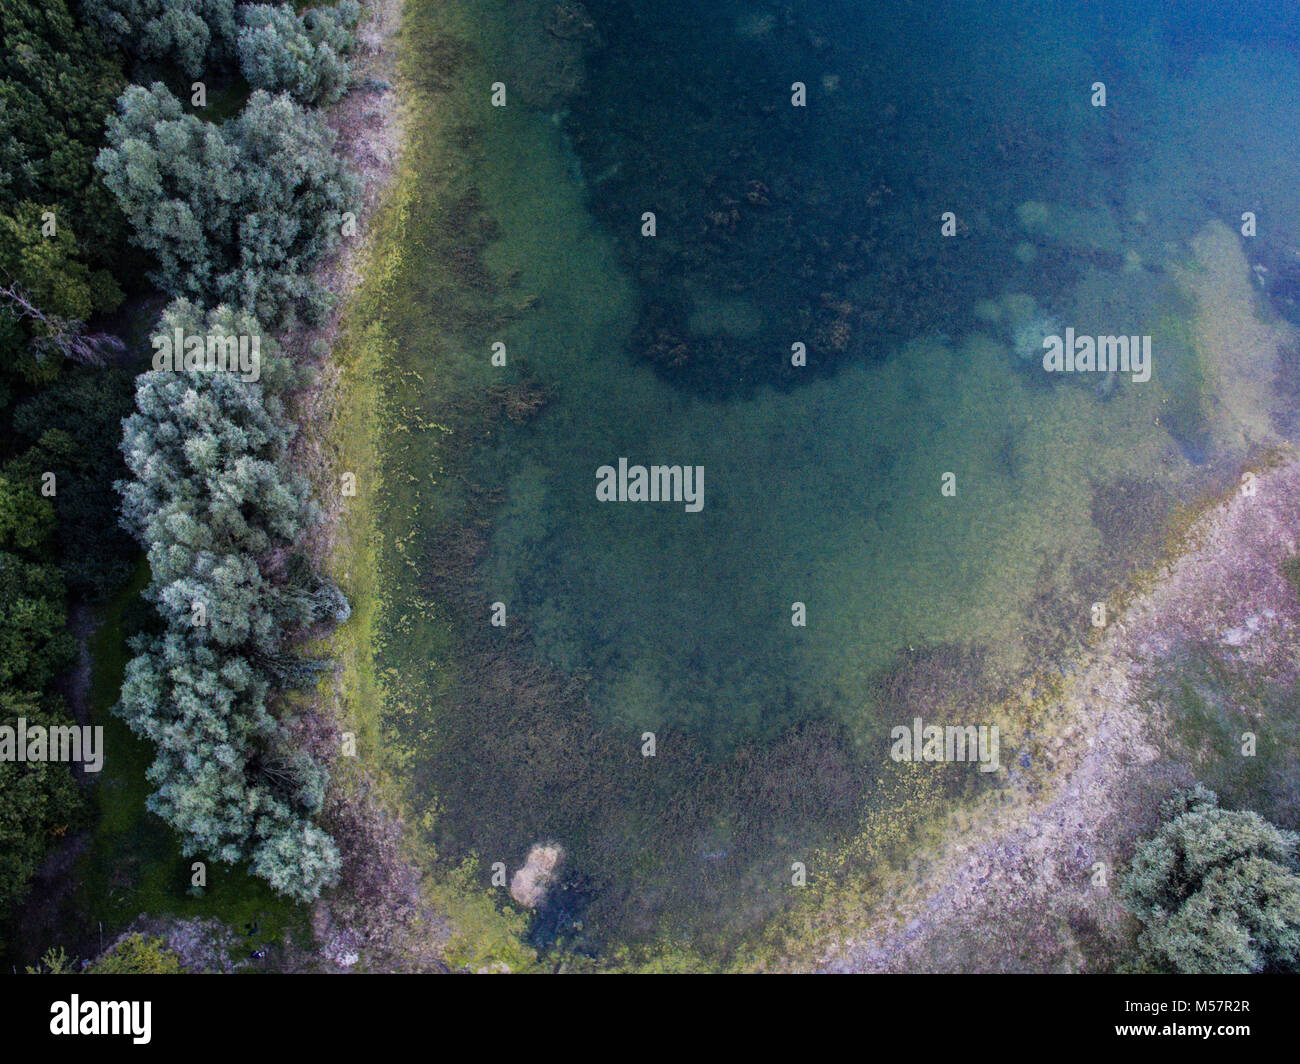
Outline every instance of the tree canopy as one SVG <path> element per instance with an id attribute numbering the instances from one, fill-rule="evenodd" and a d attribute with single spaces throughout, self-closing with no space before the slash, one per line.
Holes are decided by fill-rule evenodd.
<path id="1" fill-rule="evenodd" d="M 353 0 L 345 0 L 336 6 L 311 8 L 299 16 L 289 5 L 251 4 L 241 5 L 238 15 L 240 26 L 236 46 L 241 71 L 251 86 L 273 92 L 287 92 L 297 101 L 308 104 L 327 104 L 335 102 L 346 90 L 351 69 L 345 57 L 354 45 L 353 31 L 360 16 L 360 6 Z"/>
<path id="2" fill-rule="evenodd" d="M 235 32 L 235 0 L 86 0 L 84 7 L 86 17 L 108 43 L 139 60 L 173 63 L 189 76 L 199 78 L 210 68 L 217 68 L 230 63 Z"/>
<path id="3" fill-rule="evenodd" d="M 154 742 L 158 753 L 148 775 L 157 788 L 148 804 L 180 832 L 184 851 L 228 862 L 248 859 L 254 872 L 288 895 L 307 901 L 336 879 L 340 860 L 332 840 L 310 821 L 324 799 L 325 769 L 290 743 L 268 700 L 276 686 L 312 678 L 313 664 L 297 660 L 285 647 L 286 634 L 327 615 L 346 616 L 346 604 L 333 584 L 313 578 L 308 565 L 279 564 L 314 510 L 304 481 L 289 470 L 288 448 L 294 434 L 278 392 L 295 377 L 269 337 L 263 339 L 262 376 L 256 383 L 226 371 L 150 371 L 137 378 L 137 412 L 124 423 L 123 453 L 133 478 L 121 483 L 123 522 L 147 548 L 153 578 L 146 594 L 168 626 L 164 635 L 138 637 L 126 672 L 119 712 L 136 733 Z M 180 299 L 161 317 L 159 330 L 228 335 L 261 332 L 256 320 L 246 312 L 221 306 L 208 313 Z"/>
<path id="4" fill-rule="evenodd" d="M 355 203 L 358 182 L 333 151 L 335 137 L 318 114 L 304 110 L 286 94 L 253 93 L 239 115 L 217 126 L 188 113 L 162 82 L 147 89 L 132 85 L 122 95 L 108 123 L 108 142 L 96 164 L 131 222 L 134 241 L 158 260 L 154 280 L 165 292 L 211 306 L 225 304 L 246 310 L 268 325 L 280 324 L 294 309 L 319 309 L 321 299 L 312 280 L 312 268 L 338 244 L 344 213 Z"/>
<path id="5" fill-rule="evenodd" d="M 1140 845 L 1122 887 L 1129 904 L 1145 925 L 1138 941 L 1139 964 L 1158 971 L 1194 973 L 1248 973 L 1297 970 L 1300 961 L 1300 835 L 1275 827 L 1254 812 L 1221 810 L 1215 793 L 1199 785 L 1171 801 L 1164 810 L 1166 822 L 1155 836 Z"/>

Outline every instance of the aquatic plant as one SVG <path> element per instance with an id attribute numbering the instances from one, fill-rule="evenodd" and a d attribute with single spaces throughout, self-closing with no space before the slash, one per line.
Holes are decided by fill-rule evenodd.
<path id="1" fill-rule="evenodd" d="M 1017 359 L 1026 362 L 1040 362 L 1044 351 L 1044 341 L 1049 337 L 1061 335 L 1063 330 L 1055 317 L 1045 313 L 1035 313 L 1028 317 L 1014 322 L 1011 336 L 1012 348 Z"/>

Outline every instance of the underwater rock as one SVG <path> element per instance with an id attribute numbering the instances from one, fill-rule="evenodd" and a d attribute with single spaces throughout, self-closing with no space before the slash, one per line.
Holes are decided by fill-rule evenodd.
<path id="1" fill-rule="evenodd" d="M 1028 232 L 1038 232 L 1047 228 L 1050 218 L 1049 208 L 1043 203 L 1035 201 L 1029 201 L 1019 205 L 1016 209 L 1017 218 L 1022 228 Z"/>
<path id="2" fill-rule="evenodd" d="M 541 905 L 555 881 L 560 866 L 564 858 L 564 849 L 557 844 L 535 844 L 529 851 L 523 866 L 514 873 L 510 887 L 511 896 L 517 904 L 529 909 L 534 909 Z"/>
<path id="3" fill-rule="evenodd" d="M 1016 322 L 1012 330 L 1012 347 L 1017 358 L 1024 361 L 1038 360 L 1042 357 L 1044 350 L 1044 342 L 1048 337 L 1059 336 L 1062 330 L 1056 319 L 1049 315 L 1041 313 L 1036 313 L 1031 316 Z"/>
<path id="4" fill-rule="evenodd" d="M 1206 416 L 1214 438 L 1235 446 L 1270 445 L 1273 435 L 1274 380 L 1280 363 L 1280 351 L 1296 341 L 1296 326 L 1274 320 L 1261 313 L 1262 300 L 1238 233 L 1217 219 L 1206 224 L 1192 240 L 1193 263 L 1172 267 L 1171 274 L 1195 308 L 1190 330 L 1196 363 L 1204 378 L 1203 392 L 1214 400 L 1206 405 Z"/>
<path id="5" fill-rule="evenodd" d="M 759 9 L 744 12 L 736 17 L 734 25 L 737 36 L 743 39 L 756 39 L 770 37 L 777 25 L 777 16 L 772 11 Z"/>

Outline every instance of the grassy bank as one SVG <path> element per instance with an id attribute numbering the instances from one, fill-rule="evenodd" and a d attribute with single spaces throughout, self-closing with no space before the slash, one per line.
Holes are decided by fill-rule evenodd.
<path id="1" fill-rule="evenodd" d="M 429 904 L 446 923 L 445 960 L 456 968 L 525 970 L 534 963 L 535 953 L 522 944 L 523 918 L 500 906 L 482 887 L 476 861 L 442 863 L 429 840 L 439 799 L 416 774 L 411 726 L 438 712 L 424 700 L 456 683 L 459 654 L 449 615 L 420 584 L 423 525 L 430 507 L 440 508 L 444 529 L 464 503 L 447 475 L 470 438 L 481 433 L 482 387 L 453 365 L 463 349 L 456 336 L 457 315 L 481 298 L 456 271 L 458 236 L 454 225 L 472 185 L 473 152 L 464 139 L 480 103 L 471 97 L 470 5 L 406 0 L 397 47 L 402 142 L 400 155 L 359 257 L 360 284 L 350 297 L 331 356 L 332 373 L 319 417 L 308 425 L 326 459 L 315 473 L 319 496 L 333 504 L 327 565 L 351 603 L 353 616 L 326 639 L 322 648 L 337 664 L 317 693 L 344 731 L 354 734 L 357 756 L 335 762 L 336 783 L 351 795 L 367 794 L 398 814 L 405 826 L 405 857 L 421 871 Z M 418 663 L 422 684 L 418 696 L 411 691 L 405 653 Z M 356 494 L 340 491 L 345 476 Z"/>

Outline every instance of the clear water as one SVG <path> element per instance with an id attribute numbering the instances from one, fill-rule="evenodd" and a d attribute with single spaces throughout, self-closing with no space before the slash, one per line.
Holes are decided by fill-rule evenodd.
<path id="1" fill-rule="evenodd" d="M 1290 433 L 1288 293 L 1300 238 L 1300 63 L 1283 4 L 1226 5 L 982 3 L 677 3 L 670 10 L 595 0 L 585 5 L 604 42 L 584 55 L 582 89 L 536 30 L 551 5 L 476 3 L 477 73 L 519 89 L 509 107 L 476 115 L 482 157 L 474 180 L 500 233 L 485 253 L 493 272 L 536 300 L 512 321 L 457 337 L 465 351 L 506 341 L 513 365 L 551 398 L 537 418 L 503 425 L 461 457 L 465 479 L 497 493 L 475 575 L 486 599 L 507 604 L 514 661 L 581 681 L 581 721 L 570 703 L 526 712 L 439 686 L 418 711 L 432 730 L 417 777 L 435 800 L 441 850 L 518 863 L 529 842 L 555 838 L 570 852 L 573 891 L 545 928 L 593 947 L 669 925 L 747 927 L 778 906 L 790 859 L 851 830 L 889 769 L 885 732 L 915 707 L 980 723 L 997 694 L 1031 672 L 1058 670 L 1087 634 L 1091 610 L 1157 549 L 1167 517 Z M 1042 372 L 1038 338 L 1068 326 L 1083 334 L 1150 334 L 1155 369 L 1149 382 Z M 598 502 L 595 471 L 617 461 L 704 466 L 705 506 Z M 451 620 L 471 644 L 495 639 L 483 616 Z M 661 738 L 653 769 L 639 751 L 645 731 Z M 642 210 L 657 211 L 659 236 L 640 236 Z M 808 108 L 790 107 L 791 82 L 807 83 Z M 1257 212 L 1259 236 L 1241 238 L 1242 211 Z M 808 345 L 808 367 L 788 364 L 796 341 Z M 947 210 L 959 220 L 957 237 L 939 233 Z M 791 625 L 793 603 L 805 604 L 807 627 Z M 1096 81 L 1106 83 L 1107 106 L 1091 106 Z"/>

